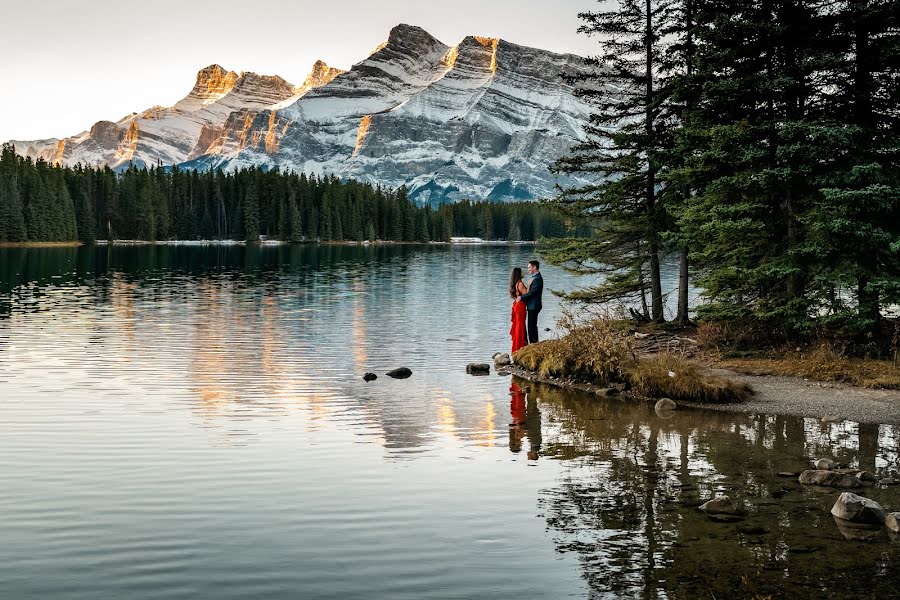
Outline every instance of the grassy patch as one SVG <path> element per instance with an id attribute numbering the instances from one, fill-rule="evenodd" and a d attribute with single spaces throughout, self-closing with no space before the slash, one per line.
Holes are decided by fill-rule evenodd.
<path id="1" fill-rule="evenodd" d="M 739 372 L 761 375 L 780 375 L 800 377 L 822 381 L 840 382 L 867 388 L 900 389 L 900 368 L 894 361 L 846 357 L 824 345 L 804 352 L 788 352 L 775 356 L 760 358 L 731 358 L 721 361 L 721 365 Z"/>
<path id="2" fill-rule="evenodd" d="M 561 338 L 527 346 L 516 353 L 513 358 L 516 364 L 546 377 L 563 378 L 603 386 L 615 383 L 627 383 L 640 395 L 706 402 L 730 402 L 742 400 L 752 393 L 749 387 L 710 375 L 700 366 L 677 354 L 660 354 L 639 359 L 632 348 L 631 339 L 614 324 L 604 318 L 577 324 L 565 318 L 559 323 L 567 333 Z"/>
<path id="3" fill-rule="evenodd" d="M 677 354 L 658 354 L 652 356 L 644 357 L 630 365 L 626 373 L 627 378 L 634 391 L 641 395 L 651 397 L 666 397 L 674 399 L 713 403 L 723 403 L 745 401 L 753 392 L 747 384 L 740 384 L 708 373 L 695 363 Z"/>

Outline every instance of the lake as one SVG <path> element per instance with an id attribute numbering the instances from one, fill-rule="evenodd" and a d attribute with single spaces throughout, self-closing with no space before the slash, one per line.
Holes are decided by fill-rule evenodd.
<path id="1" fill-rule="evenodd" d="M 470 377 L 464 366 L 509 349 L 509 300 L 504 294 L 510 265 L 524 266 L 535 250 L 527 246 L 314 246 L 246 248 L 239 246 L 88 247 L 0 250 L 0 598 L 391 598 L 889 598 L 900 588 L 900 543 L 881 530 L 870 541 L 847 539 L 828 512 L 838 494 L 802 487 L 777 472 L 803 469 L 821 455 L 889 477 L 900 469 L 900 427 L 684 409 L 662 419 L 646 403 L 581 396 L 500 376 Z M 713 522 L 695 507 L 716 493 L 729 493 L 748 513 L 738 522 Z M 567 291 L 585 283 L 552 267 L 543 268 L 547 288 Z M 900 510 L 900 486 L 876 486 L 865 492 L 891 510 Z M 560 303 L 547 293 L 540 326 L 553 328 Z M 408 380 L 392 380 L 383 373 L 401 365 L 414 371 Z M 362 381 L 366 371 L 380 375 L 373 383 Z"/>

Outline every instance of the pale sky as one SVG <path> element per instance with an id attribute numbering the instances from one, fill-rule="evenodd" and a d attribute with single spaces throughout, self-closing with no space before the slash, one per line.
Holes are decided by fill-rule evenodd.
<path id="1" fill-rule="evenodd" d="M 577 12 L 601 8 L 595 0 L 452 0 L 440 3 L 423 0 L 218 0 L 214 2 L 186 0 L 156 0 L 138 3 L 104 0 L 29 0 L 0 0 L 2 51 L 0 55 L 0 141 L 66 137 L 88 129 L 96 120 L 117 120 L 129 113 L 158 105 L 170 106 L 189 92 L 199 69 L 215 62 L 230 70 L 280 75 L 295 85 L 300 84 L 317 58 L 344 69 L 365 58 L 399 22 L 422 27 L 446 44 L 453 45 L 466 35 L 496 36 L 519 44 L 584 55 L 597 54 L 597 42 L 576 32 L 579 22 Z"/>

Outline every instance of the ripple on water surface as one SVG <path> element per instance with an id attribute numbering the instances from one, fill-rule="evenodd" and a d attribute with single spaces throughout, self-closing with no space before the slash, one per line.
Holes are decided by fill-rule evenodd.
<path id="1" fill-rule="evenodd" d="M 169 247 L 0 250 L 0 529 L 0 597 L 244 598 L 249 597 L 366 598 L 765 597 L 841 597 L 847 586 L 839 573 L 853 572 L 876 597 L 891 597 L 900 545 L 884 536 L 868 544 L 845 541 L 828 514 L 834 493 L 817 493 L 776 476 L 777 471 L 803 468 L 810 457 L 827 456 L 886 476 L 899 468 L 897 427 L 691 411 L 663 421 L 642 405 L 582 398 L 518 381 L 511 397 L 509 378 L 467 376 L 464 367 L 508 346 L 509 301 L 504 292 L 510 266 L 524 266 L 534 249 L 526 247 L 324 247 Z M 695 509 L 701 499 L 727 492 L 748 511 L 740 523 L 712 523 Z M 893 510 L 900 509 L 897 487 L 874 487 L 865 492 Z M 579 283 L 560 271 L 544 268 L 549 289 L 573 289 Z M 552 328 L 560 307 L 548 293 L 540 320 Z M 413 378 L 395 381 L 381 374 L 399 365 L 412 368 Z M 360 379 L 367 370 L 381 375 L 374 383 Z"/>

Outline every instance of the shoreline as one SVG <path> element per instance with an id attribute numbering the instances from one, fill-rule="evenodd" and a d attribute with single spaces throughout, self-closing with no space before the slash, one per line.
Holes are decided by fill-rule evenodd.
<path id="1" fill-rule="evenodd" d="M 262 240 L 258 242 L 251 242 L 250 245 L 267 246 L 354 246 L 362 247 L 373 246 L 522 246 L 534 245 L 538 242 L 531 240 L 510 241 L 504 240 L 486 240 L 472 241 L 467 239 L 458 241 L 435 241 L 423 242 L 382 240 L 358 242 L 354 241 L 314 241 L 292 242 L 281 240 Z M 0 248 L 38 248 L 95 246 L 248 246 L 246 240 L 113 240 L 96 240 L 92 245 L 79 241 L 51 242 L 0 242 Z"/>
<path id="2" fill-rule="evenodd" d="M 791 416 L 821 419 L 825 422 L 855 421 L 859 423 L 900 425 L 900 390 L 862 388 L 841 383 L 819 382 L 794 377 L 770 375 L 747 375 L 720 368 L 709 368 L 710 372 L 737 382 L 750 384 L 755 393 L 748 401 L 736 403 L 704 403 L 684 401 L 676 401 L 679 408 L 703 409 L 724 412 Z M 617 397 L 604 387 L 570 380 L 545 377 L 518 366 L 510 365 L 497 370 L 498 374 L 515 376 L 528 381 L 601 397 Z M 658 398 L 646 398 L 625 392 L 620 395 L 634 401 L 654 403 Z"/>
<path id="3" fill-rule="evenodd" d="M 43 248 L 66 247 L 76 247 L 83 246 L 85 243 L 78 241 L 66 241 L 64 242 L 0 242 L 0 248 Z"/>

